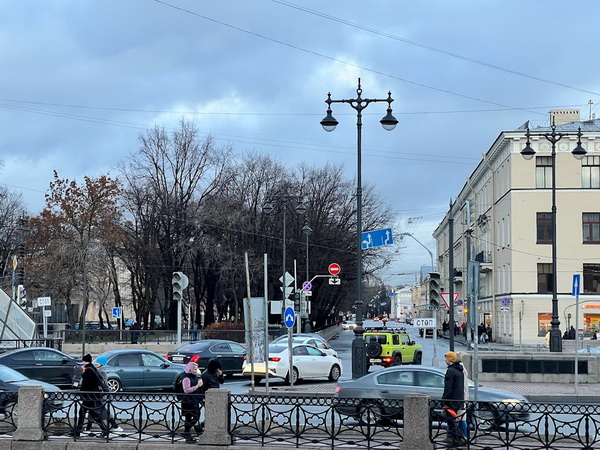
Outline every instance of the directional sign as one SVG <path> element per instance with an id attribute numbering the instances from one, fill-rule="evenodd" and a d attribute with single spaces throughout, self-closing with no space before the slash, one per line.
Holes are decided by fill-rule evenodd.
<path id="1" fill-rule="evenodd" d="M 335 263 L 333 263 L 329 265 L 328 270 L 331 275 L 339 275 L 340 271 L 341 273 L 341 268 L 339 264 Z"/>
<path id="2" fill-rule="evenodd" d="M 302 285 L 302 289 L 305 291 L 310 291 L 312 288 L 312 283 L 311 285 L 310 281 L 304 281 Z"/>
<path id="3" fill-rule="evenodd" d="M 449 303 L 450 293 L 440 293 L 441 296 L 444 302 L 447 309 L 449 309 Z M 454 303 L 456 303 L 459 297 L 460 293 L 456 292 L 454 294 Z"/>
<path id="4" fill-rule="evenodd" d="M 580 274 L 573 274 L 572 294 L 574 296 L 579 296 L 580 294 Z"/>
<path id="5" fill-rule="evenodd" d="M 112 318 L 118 319 L 121 318 L 121 308 L 119 307 L 113 307 L 112 310 Z"/>
<path id="6" fill-rule="evenodd" d="M 289 307 L 285 309 L 284 316 L 284 322 L 287 328 L 291 328 L 294 326 L 295 320 L 295 313 L 293 308 Z"/>
<path id="7" fill-rule="evenodd" d="M 393 244 L 392 228 L 388 228 L 386 229 L 377 230 L 371 231 L 363 232 L 361 237 L 362 245 L 362 249 L 365 249 L 380 246 Z"/>
<path id="8" fill-rule="evenodd" d="M 341 279 L 337 277 L 330 277 L 329 280 L 329 285 L 341 285 Z"/>

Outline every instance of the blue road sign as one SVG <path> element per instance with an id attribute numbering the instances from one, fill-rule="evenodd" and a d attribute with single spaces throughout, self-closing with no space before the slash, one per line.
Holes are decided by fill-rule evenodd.
<path id="1" fill-rule="evenodd" d="M 392 229 L 390 228 L 385 229 L 370 231 L 363 232 L 361 236 L 362 238 L 362 249 L 364 249 L 386 245 L 390 245 L 394 243 L 393 242 Z"/>
<path id="2" fill-rule="evenodd" d="M 305 291 L 310 291 L 312 288 L 312 284 L 308 281 L 304 281 L 302 285 L 302 289 Z"/>
<path id="3" fill-rule="evenodd" d="M 574 296 L 579 296 L 580 294 L 580 274 L 573 274 L 572 294 Z"/>
<path id="4" fill-rule="evenodd" d="M 284 315 L 284 322 L 287 328 L 291 328 L 294 326 L 295 320 L 295 313 L 293 308 L 288 306 L 285 310 Z"/>
<path id="5" fill-rule="evenodd" d="M 113 307 L 112 310 L 112 318 L 118 319 L 121 318 L 121 308 L 119 307 Z"/>

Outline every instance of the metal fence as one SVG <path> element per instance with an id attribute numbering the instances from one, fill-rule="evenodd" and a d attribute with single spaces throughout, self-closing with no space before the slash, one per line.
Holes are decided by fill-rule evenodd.
<path id="1" fill-rule="evenodd" d="M 406 439 L 405 422 L 410 420 L 423 436 L 437 448 L 448 447 L 449 418 L 441 402 L 423 398 L 424 409 L 430 412 L 424 417 L 416 417 L 402 400 L 360 399 L 340 399 L 330 396 L 296 396 L 230 395 L 215 405 L 229 416 L 228 431 L 234 444 L 250 446 L 275 446 L 300 448 L 314 446 L 323 448 L 396 449 Z M 48 441 L 70 439 L 74 441 L 182 443 L 185 439 L 185 419 L 181 405 L 181 393 L 95 393 L 95 398 L 80 392 L 43 393 L 43 434 Z M 492 449 L 523 450 L 577 449 L 584 450 L 600 449 L 600 405 L 570 404 L 465 402 L 465 415 L 454 420 L 465 419 L 467 427 L 463 448 L 482 450 Z M 0 392 L 0 439 L 11 439 L 17 429 L 18 415 L 18 393 Z M 90 417 L 100 417 L 100 423 L 92 422 L 90 433 L 82 433 Z M 200 422 L 204 421 L 205 407 L 200 401 Z"/>
<path id="2" fill-rule="evenodd" d="M 431 421 L 430 434 L 432 442 L 441 447 L 446 447 L 449 439 L 449 420 L 466 420 L 468 426 L 464 445 L 471 449 L 504 449 L 508 450 L 565 449 L 591 450 L 600 448 L 600 405 L 573 404 L 517 403 L 499 403 L 465 402 L 465 416 L 456 418 L 449 418 L 447 413 L 443 413 L 443 404 L 438 401 L 430 401 Z"/>
<path id="3" fill-rule="evenodd" d="M 185 411 L 182 411 L 181 400 L 184 394 L 160 393 L 114 393 L 90 394 L 75 392 L 46 393 L 45 404 L 49 404 L 44 415 L 43 429 L 47 439 L 63 438 L 68 436 L 75 440 L 100 439 L 106 441 L 118 440 L 138 442 L 146 441 L 172 443 L 184 440 Z M 200 401 L 200 416 L 198 424 L 202 422 L 204 414 L 204 405 Z M 197 398 L 201 400 L 202 395 L 185 394 L 187 398 Z M 91 419 L 91 429 L 89 433 L 84 432 Z M 92 418 L 101 418 L 100 423 Z M 111 427 L 111 421 L 118 429 Z M 197 433 L 192 427 L 191 432 Z"/>
<path id="4" fill-rule="evenodd" d="M 300 447 L 313 444 L 332 449 L 347 447 L 363 449 L 379 449 L 398 448 L 398 443 L 402 441 L 402 427 L 382 415 L 383 408 L 402 410 L 402 400 L 387 400 L 377 403 L 367 402 L 356 399 L 337 399 L 332 397 L 236 395 L 230 395 L 230 412 L 231 418 L 230 433 L 235 443 L 240 444 L 276 445 Z"/>

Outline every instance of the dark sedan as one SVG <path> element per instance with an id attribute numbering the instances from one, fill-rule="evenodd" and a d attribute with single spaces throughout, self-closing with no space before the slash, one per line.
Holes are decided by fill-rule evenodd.
<path id="1" fill-rule="evenodd" d="M 12 350 L 0 354 L 0 364 L 4 365 L 13 369 L 29 378 L 38 380 L 58 386 L 65 387 L 70 387 L 73 381 L 74 369 L 82 363 L 81 359 L 75 358 L 52 348 L 40 347 L 25 348 Z"/>
<path id="2" fill-rule="evenodd" d="M 5 414 L 10 413 L 11 408 L 17 403 L 17 395 L 19 387 L 30 386 L 41 386 L 45 392 L 58 392 L 61 390 L 54 385 L 40 381 L 31 379 L 16 371 L 6 366 L 0 365 L 0 414 Z M 63 404 L 60 400 L 55 400 L 50 403 L 45 403 L 44 410 L 48 410 L 53 407 L 58 408 Z"/>
<path id="3" fill-rule="evenodd" d="M 241 374 L 243 361 L 246 354 L 246 349 L 238 343 L 226 340 L 215 340 L 207 339 L 183 345 L 177 349 L 168 353 L 165 357 L 170 361 L 185 364 L 194 356 L 198 356 L 197 362 L 201 370 L 205 369 L 210 359 L 214 358 L 219 360 L 222 366 L 222 369 L 225 374 Z"/>
<path id="4" fill-rule="evenodd" d="M 152 351 L 141 349 L 108 350 L 97 357 L 105 356 L 108 362 L 101 368 L 107 373 L 107 382 L 111 392 L 124 391 L 169 390 L 174 390 L 178 380 L 183 374 L 184 365 L 170 362 Z"/>
<path id="5" fill-rule="evenodd" d="M 403 412 L 402 404 L 398 401 L 402 399 L 407 395 L 419 393 L 426 394 L 433 400 L 441 400 L 444 388 L 445 369 L 426 366 L 394 366 L 385 369 L 372 372 L 356 380 L 339 382 L 336 393 L 336 397 L 339 402 L 336 407 L 340 413 L 361 418 L 361 420 L 370 422 L 384 418 L 389 419 L 401 419 Z M 527 399 L 521 395 L 513 392 L 490 389 L 480 386 L 478 390 L 477 409 L 474 413 L 478 420 L 484 421 L 487 426 L 496 426 L 509 421 L 522 421 L 528 418 Z M 474 402 L 474 383 L 469 381 L 470 400 Z"/>

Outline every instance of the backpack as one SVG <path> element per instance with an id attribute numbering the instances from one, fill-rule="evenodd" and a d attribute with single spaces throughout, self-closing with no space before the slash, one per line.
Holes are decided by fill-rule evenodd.
<path id="1" fill-rule="evenodd" d="M 181 401 L 182 401 L 188 398 L 189 394 L 187 396 L 184 392 L 183 387 L 183 382 L 184 378 L 188 378 L 191 382 L 194 377 L 192 374 L 185 373 L 178 379 L 177 379 L 174 391 L 177 395 L 177 399 Z"/>

